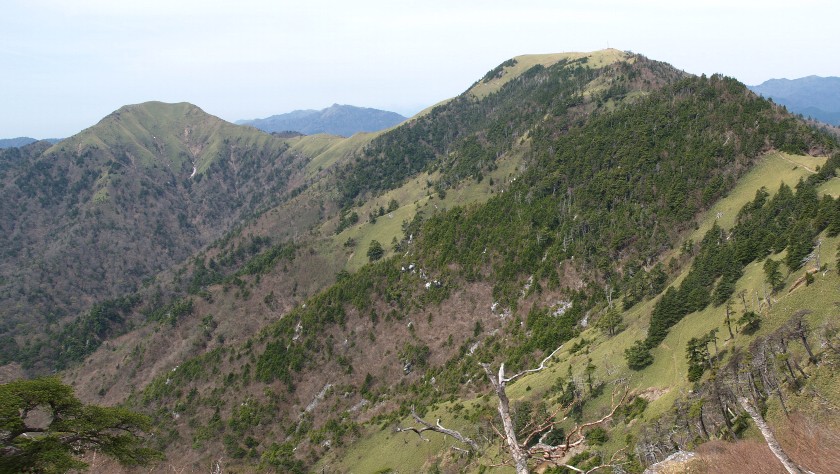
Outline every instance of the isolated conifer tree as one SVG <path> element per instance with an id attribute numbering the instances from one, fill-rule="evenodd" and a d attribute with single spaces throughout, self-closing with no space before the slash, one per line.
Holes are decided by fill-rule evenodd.
<path id="1" fill-rule="evenodd" d="M 621 312 L 615 307 L 610 309 L 598 320 L 597 327 L 612 337 L 619 332 L 620 332 L 623 319 Z"/>
<path id="2" fill-rule="evenodd" d="M 766 282 L 770 285 L 771 289 L 774 293 L 781 289 L 784 285 L 784 278 L 779 268 L 780 268 L 781 262 L 768 257 L 763 266 Z"/>
<path id="3" fill-rule="evenodd" d="M 367 255 L 370 261 L 374 261 L 378 260 L 382 258 L 384 254 L 384 249 L 380 242 L 373 240 L 370 244 L 369 248 L 367 252 Z"/>
<path id="4" fill-rule="evenodd" d="M 654 359 L 651 353 L 649 344 L 643 340 L 638 340 L 629 348 L 625 350 L 625 357 L 629 368 L 633 370 L 641 370 L 653 363 Z"/>

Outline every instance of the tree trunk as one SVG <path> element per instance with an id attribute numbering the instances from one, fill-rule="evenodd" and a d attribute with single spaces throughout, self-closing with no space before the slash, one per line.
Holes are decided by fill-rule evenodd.
<path id="1" fill-rule="evenodd" d="M 750 404 L 747 399 L 739 396 L 738 401 L 741 406 L 751 417 L 764 437 L 768 446 L 772 452 L 790 474 L 807 474 L 811 473 L 797 465 L 784 451 L 776 439 L 772 431 L 758 411 Z"/>
<path id="2" fill-rule="evenodd" d="M 796 358 L 791 357 L 790 360 L 792 361 L 793 365 L 797 372 L 799 372 L 802 377 L 803 381 L 804 380 L 808 378 L 804 371 L 798 363 L 796 359 Z"/>
<path id="3" fill-rule="evenodd" d="M 516 435 L 510 413 L 510 403 L 506 393 L 504 370 L 504 364 L 501 364 L 497 378 L 493 377 L 489 371 L 489 367 L 484 366 L 499 400 L 499 405 L 498 409 L 503 425 L 505 438 L 508 445 L 509 451 L 513 459 L 515 469 L 517 474 L 528 474 L 528 455 L 519 444 Z"/>
<path id="4" fill-rule="evenodd" d="M 753 401 L 757 406 L 759 404 L 759 400 L 766 400 L 767 396 L 761 392 L 758 386 L 751 368 L 747 373 L 748 379 L 748 383 L 750 387 L 750 391 L 752 395 Z"/>
<path id="5" fill-rule="evenodd" d="M 805 330 L 800 328 L 799 333 L 799 338 L 802 339 L 802 345 L 805 346 L 805 351 L 808 352 L 808 362 L 813 363 L 811 364 L 817 365 L 817 359 L 814 355 L 814 353 L 811 349 L 811 345 L 808 344 L 808 340 L 805 335 Z"/>
<path id="6" fill-rule="evenodd" d="M 513 423 L 509 411 L 509 401 L 503 388 L 496 391 L 499 398 L 499 410 L 503 423 L 506 440 L 509 446 L 509 450 L 513 458 L 515 470 L 517 474 L 528 474 L 528 464 L 527 466 L 528 457 L 519 446 L 514 429 Z"/>
<path id="7" fill-rule="evenodd" d="M 729 340 L 734 339 L 734 335 L 732 330 L 731 327 L 731 310 L 730 303 L 731 302 L 727 301 L 726 308 L 726 316 L 725 321 L 730 336 Z"/>
<path id="8" fill-rule="evenodd" d="M 783 370 L 779 369 L 773 365 L 767 352 L 767 345 L 766 343 L 762 345 L 762 358 L 758 367 L 764 388 L 766 388 L 768 396 L 773 391 L 777 394 L 782 408 L 786 416 L 790 416 L 784 400 L 784 397 L 781 390 L 781 384 L 776 375 L 777 371 L 782 371 L 782 375 L 784 375 Z"/>
<path id="9" fill-rule="evenodd" d="M 784 400 L 784 397 L 781 390 L 780 386 L 776 385 L 776 393 L 779 399 L 780 403 L 781 406 L 786 417 L 789 416 L 789 413 Z"/>
<path id="10" fill-rule="evenodd" d="M 785 365 L 787 368 L 790 375 L 790 382 L 792 386 L 796 386 L 796 376 L 794 372 L 791 364 L 789 359 L 793 356 L 788 353 L 787 347 L 787 343 L 784 337 L 780 338 L 781 351 Z"/>
<path id="11" fill-rule="evenodd" d="M 713 378 L 710 382 L 712 383 L 711 389 L 716 401 L 722 417 L 727 427 L 735 438 L 735 434 L 733 430 L 732 420 L 727 412 L 727 407 L 725 402 L 721 394 L 720 390 L 719 381 L 717 378 Z"/>
<path id="12" fill-rule="evenodd" d="M 699 412 L 698 416 L 699 424 L 703 434 L 706 439 L 710 439 L 707 429 L 704 422 L 703 415 L 703 408 L 702 403 L 699 408 Z"/>
<path id="13" fill-rule="evenodd" d="M 732 428 L 733 428 L 732 422 L 727 412 L 726 407 L 719 393 L 715 393 L 716 398 L 718 402 L 718 406 L 725 424 L 729 430 L 733 435 L 733 437 L 737 438 Z"/>

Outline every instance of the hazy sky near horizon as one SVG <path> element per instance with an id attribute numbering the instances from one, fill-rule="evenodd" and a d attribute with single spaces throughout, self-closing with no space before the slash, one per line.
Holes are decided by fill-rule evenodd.
<path id="1" fill-rule="evenodd" d="M 439 101 L 457 95 L 502 61 L 519 54 L 598 50 L 610 47 L 640 53 L 694 74 L 723 72 L 753 86 L 771 78 L 797 78 L 809 75 L 840 76 L 840 27 L 840 3 L 835 0 L 746 0 L 709 0 L 685 2 L 671 0 L 533 1 L 382 1 L 154 0 L 132 1 L 100 0 L 13 0 L 4 2 L 0 19 L 0 137 L 65 137 L 77 133 L 123 105 L 147 101 L 190 102 L 226 120 L 257 118 L 304 108 L 320 109 L 336 103 L 386 109 L 409 115 Z"/>

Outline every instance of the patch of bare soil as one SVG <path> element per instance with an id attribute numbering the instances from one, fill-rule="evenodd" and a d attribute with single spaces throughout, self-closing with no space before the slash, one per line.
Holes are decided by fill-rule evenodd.
<path id="1" fill-rule="evenodd" d="M 671 390 L 666 388 L 650 387 L 640 392 L 637 396 L 646 400 L 649 402 L 652 402 L 660 398 L 669 392 Z"/>
<path id="2" fill-rule="evenodd" d="M 682 451 L 678 451 L 662 461 L 651 466 L 643 472 L 646 474 L 683 474 L 687 473 L 698 472 L 695 467 L 698 463 L 696 454 L 692 452 Z"/>

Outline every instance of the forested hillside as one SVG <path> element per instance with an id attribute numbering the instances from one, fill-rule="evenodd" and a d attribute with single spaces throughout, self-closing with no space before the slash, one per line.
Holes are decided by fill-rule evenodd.
<path id="1" fill-rule="evenodd" d="M 406 178 L 426 169 L 440 171 L 437 189 L 444 190 L 467 178 L 482 179 L 484 174 L 494 169 L 497 159 L 510 149 L 539 123 L 554 116 L 551 130 L 560 129 L 582 119 L 596 107 L 604 107 L 607 100 L 622 101 L 628 93 L 640 94 L 659 86 L 664 82 L 679 77 L 681 73 L 660 63 L 641 58 L 613 63 L 603 67 L 590 67 L 588 56 L 572 60 L 564 58 L 549 68 L 536 64 L 496 92 L 480 99 L 467 92 L 389 133 L 376 138 L 356 161 L 345 165 L 346 178 L 338 184 L 345 203 L 365 193 L 375 193 L 401 184 Z M 492 70 L 482 81 L 489 82 L 498 77 Z M 516 63 L 515 58 L 507 65 L 512 68 Z"/>
<path id="2" fill-rule="evenodd" d="M 35 169 L 51 171 L 40 182 L 71 181 L 32 188 L 41 206 L 96 223 L 92 245 L 115 245 L 129 231 L 146 237 L 121 243 L 126 253 L 154 254 L 140 243 L 171 234 L 171 262 L 155 254 L 145 272 L 168 268 L 138 289 L 127 284 L 90 300 L 74 322 L 50 329 L 52 344 L 17 341 L 3 352 L 6 359 L 60 369 L 86 402 L 121 403 L 154 418 L 155 446 L 168 456 L 157 469 L 293 472 L 481 472 L 508 461 L 490 371 L 504 363 L 509 374 L 544 364 L 508 387 L 514 433 L 528 450 L 536 444 L 581 438 L 565 461 L 581 469 L 620 462 L 627 473 L 714 438 L 735 440 L 749 435 L 747 416 L 737 403 L 738 374 L 756 376 L 749 398 L 770 419 L 811 390 L 836 404 L 824 370 L 838 342 L 827 322 L 831 296 L 822 296 L 836 281 L 833 257 L 840 228 L 840 202 L 837 198 L 838 143 L 727 77 L 694 77 L 646 57 L 612 51 L 511 59 L 493 69 L 466 92 L 383 134 L 346 141 L 309 137 L 275 138 L 253 131 L 229 137 L 226 123 L 185 129 L 173 110 L 160 129 L 148 127 L 131 108 L 42 154 L 24 149 L 3 162 L 4 183 Z M 141 215 L 136 194 L 181 211 L 148 235 L 127 221 Z M 460 430 L 476 443 L 458 443 L 435 433 L 407 433 L 396 429 L 418 423 L 411 414 Z M 65 190 L 89 161 L 106 168 L 68 202 Z M 120 147 L 104 139 L 117 129 L 137 139 Z M 58 172 L 42 158 L 72 156 L 86 150 Z M 41 307 L 64 292 L 58 275 Z M 768 365 L 758 356 L 780 348 L 785 356 Z M 126 273 L 127 263 L 109 256 L 113 271 Z M 815 248 L 827 250 L 811 270 Z M 603 419 L 578 431 L 574 423 Z M 143 167 L 152 178 L 128 172 Z M 546 472 L 568 472 L 545 464 Z M 815 350 L 815 336 L 827 342 Z"/>
<path id="3" fill-rule="evenodd" d="M 0 224 L 0 243 L 4 258 L 0 261 L 3 347 L 0 360 L 36 360 L 38 355 L 21 356 L 23 345 L 35 342 L 30 335 L 55 333 L 66 320 L 98 303 L 135 292 L 144 280 L 148 284 L 160 272 L 185 259 L 256 212 L 288 196 L 305 161 L 290 152 L 284 141 L 256 131 L 228 124 L 188 104 L 149 103 L 122 108 L 85 131 L 44 151 L 43 141 L 20 150 L 14 148 L 4 151 L 0 197 L 4 203 Z"/>

